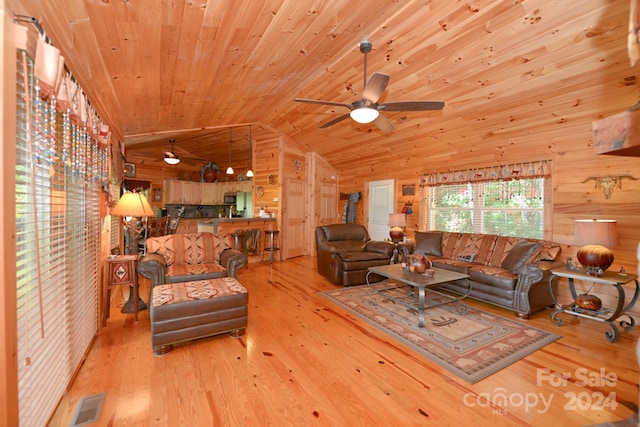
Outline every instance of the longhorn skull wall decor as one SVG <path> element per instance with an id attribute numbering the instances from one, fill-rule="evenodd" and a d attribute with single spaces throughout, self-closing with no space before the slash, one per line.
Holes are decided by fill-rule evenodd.
<path id="1" fill-rule="evenodd" d="M 631 175 L 621 175 L 619 176 L 591 176 L 582 181 L 582 183 L 586 183 L 587 181 L 594 180 L 596 189 L 602 188 L 604 193 L 605 199 L 610 199 L 613 192 L 614 188 L 622 188 L 622 179 L 639 180 Z"/>

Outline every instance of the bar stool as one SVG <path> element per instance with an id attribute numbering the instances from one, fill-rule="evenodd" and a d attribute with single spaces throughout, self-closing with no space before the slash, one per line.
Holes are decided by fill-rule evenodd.
<path id="1" fill-rule="evenodd" d="M 279 230 L 264 230 L 265 236 L 263 247 L 262 262 L 264 262 L 264 258 L 265 252 L 269 251 L 270 257 L 270 263 L 273 263 L 274 256 L 274 252 L 277 251 L 280 253 L 280 261 L 282 261 L 282 256 L 280 250 L 280 237 Z"/>
<path id="2" fill-rule="evenodd" d="M 234 240 L 234 249 L 235 249 L 241 252 L 245 252 L 244 238 L 245 234 L 244 230 L 238 229 L 240 230 L 236 230 L 236 232 L 231 234 Z"/>

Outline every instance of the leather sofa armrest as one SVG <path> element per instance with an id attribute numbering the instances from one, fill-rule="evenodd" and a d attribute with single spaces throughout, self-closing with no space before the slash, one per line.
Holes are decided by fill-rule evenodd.
<path id="1" fill-rule="evenodd" d="M 342 256 L 346 253 L 353 252 L 361 252 L 366 251 L 366 243 L 358 241 L 334 241 L 332 242 L 326 242 L 318 244 L 318 251 L 323 251 L 341 256 Z"/>
<path id="2" fill-rule="evenodd" d="M 139 262 L 136 269 L 140 275 L 150 280 L 152 287 L 166 283 L 165 282 L 166 262 L 163 256 L 156 254 L 146 254 Z"/>
<path id="3" fill-rule="evenodd" d="M 391 257 L 395 248 L 396 247 L 394 243 L 387 241 L 379 241 L 371 240 L 366 243 L 364 251 L 368 252 L 372 252 L 381 253 Z"/>
<path id="4" fill-rule="evenodd" d="M 546 273 L 535 264 L 525 264 L 519 271 L 515 290 L 516 294 L 514 301 L 516 305 L 515 308 L 516 313 L 527 316 L 530 313 L 531 309 L 528 296 L 529 291 L 534 284 L 544 280 Z"/>
<path id="5" fill-rule="evenodd" d="M 220 255 L 220 263 L 227 271 L 228 277 L 238 278 L 238 271 L 243 267 L 247 265 L 248 261 L 247 255 L 237 250 L 230 248 L 226 248 Z"/>

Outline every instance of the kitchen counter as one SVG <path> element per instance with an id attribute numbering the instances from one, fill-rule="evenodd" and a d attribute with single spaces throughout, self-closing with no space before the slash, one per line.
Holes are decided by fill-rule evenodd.
<path id="1" fill-rule="evenodd" d="M 259 218 L 255 217 L 247 218 L 226 218 L 199 219 L 198 224 L 198 232 L 212 232 L 216 233 L 220 231 L 227 233 L 232 233 L 239 229 L 258 229 L 263 230 L 268 229 L 277 228 L 276 218 Z"/>
<path id="2" fill-rule="evenodd" d="M 225 222 L 229 222 L 258 221 L 275 221 L 275 218 L 267 218 L 251 217 L 247 218 L 243 217 L 235 217 L 231 218 L 225 217 L 220 218 L 204 219 L 200 219 L 199 223 L 206 224 L 212 224 L 216 222 L 221 223 Z"/>

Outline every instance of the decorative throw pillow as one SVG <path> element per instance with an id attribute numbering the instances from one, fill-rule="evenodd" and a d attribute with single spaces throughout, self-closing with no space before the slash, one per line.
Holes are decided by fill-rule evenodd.
<path id="1" fill-rule="evenodd" d="M 415 247 L 414 252 L 423 254 L 427 255 L 438 256 L 442 256 L 442 233 L 435 231 L 427 232 L 423 232 L 415 231 Z"/>
<path id="2" fill-rule="evenodd" d="M 511 248 L 503 261 L 501 267 L 509 271 L 514 274 L 518 274 L 519 271 L 534 253 L 539 249 L 540 245 L 539 243 L 524 240 L 519 242 Z"/>

